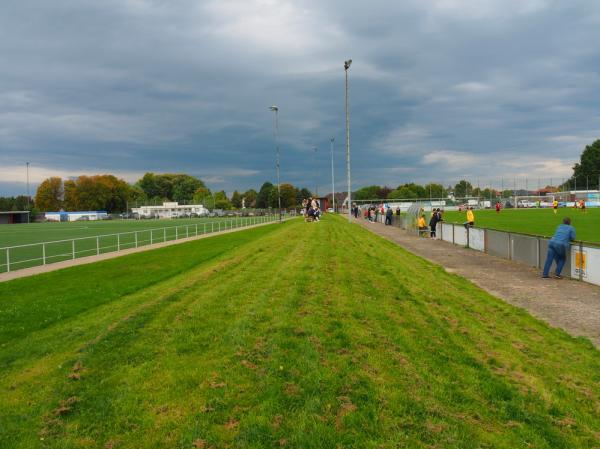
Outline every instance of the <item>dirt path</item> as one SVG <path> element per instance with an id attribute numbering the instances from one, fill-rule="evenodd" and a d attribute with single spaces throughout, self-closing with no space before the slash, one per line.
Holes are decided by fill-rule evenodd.
<path id="1" fill-rule="evenodd" d="M 53 271 L 74 266 L 87 264 L 135 253 L 147 251 L 187 242 L 240 231 L 276 223 L 274 222 L 269 222 L 217 232 L 214 232 L 197 236 L 175 240 L 118 251 L 80 258 L 44 265 L 12 271 L 8 273 L 0 273 L 0 282 L 3 282 L 15 279 Z"/>
<path id="2" fill-rule="evenodd" d="M 361 226 L 396 243 L 409 251 L 445 268 L 447 272 L 455 273 L 471 281 L 493 295 L 502 299 L 511 304 L 524 308 L 538 318 L 556 327 L 560 327 L 572 335 L 588 337 L 600 349 L 600 287 L 574 280 L 541 279 L 541 273 L 537 269 L 518 263 L 491 256 L 487 254 L 453 245 L 447 242 L 415 237 L 398 228 L 360 219 L 355 222 Z"/>

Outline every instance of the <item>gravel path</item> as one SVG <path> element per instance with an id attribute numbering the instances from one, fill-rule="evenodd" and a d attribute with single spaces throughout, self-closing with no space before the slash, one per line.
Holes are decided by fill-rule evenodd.
<path id="1" fill-rule="evenodd" d="M 511 304 L 524 308 L 538 318 L 552 325 L 563 329 L 572 335 L 588 337 L 600 350 L 600 287 L 570 279 L 541 279 L 541 274 L 539 270 L 519 263 L 498 258 L 481 252 L 460 247 L 447 242 L 425 238 L 418 238 L 398 228 L 360 219 L 355 222 L 361 226 L 396 243 L 409 251 L 445 268 L 449 272 L 462 276 L 493 295 L 502 299 Z"/>
<path id="2" fill-rule="evenodd" d="M 276 223 L 274 222 L 269 222 L 237 228 L 186 238 L 175 240 L 118 251 L 91 256 L 78 258 L 70 260 L 13 271 L 6 273 L 0 273 L 0 282 L 3 282 L 15 279 L 53 271 L 74 266 L 87 264 L 135 253 L 147 251 L 173 245 L 201 239 L 240 231 Z"/>

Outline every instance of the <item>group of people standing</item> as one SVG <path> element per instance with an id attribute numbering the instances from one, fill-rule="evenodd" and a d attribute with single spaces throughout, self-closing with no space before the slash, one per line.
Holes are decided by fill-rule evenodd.
<path id="1" fill-rule="evenodd" d="M 400 209 L 398 206 L 395 211 L 389 206 L 387 208 L 382 205 L 378 206 L 370 206 L 364 209 L 364 218 L 372 222 L 379 222 L 379 215 L 385 216 L 385 225 L 392 225 L 392 219 L 395 213 L 398 217 L 400 214 Z"/>
<path id="2" fill-rule="evenodd" d="M 422 208 L 418 221 L 418 225 L 420 233 L 423 232 L 426 234 L 427 230 L 429 229 L 430 238 L 436 238 L 436 232 L 437 224 L 443 221 L 443 214 L 440 208 L 433 208 L 431 212 L 429 223 L 429 227 L 427 227 L 424 212 Z"/>
<path id="3" fill-rule="evenodd" d="M 302 212 L 305 220 L 310 221 L 320 221 L 321 212 L 319 200 L 315 198 L 310 198 L 302 200 Z"/>

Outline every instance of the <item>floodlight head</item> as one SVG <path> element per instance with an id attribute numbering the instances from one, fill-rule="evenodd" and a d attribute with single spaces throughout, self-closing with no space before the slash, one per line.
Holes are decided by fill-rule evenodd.
<path id="1" fill-rule="evenodd" d="M 268 108 L 272 111 L 278 111 L 278 107 L 274 105 L 272 106 L 271 106 Z"/>
<path id="2" fill-rule="evenodd" d="M 344 66 L 345 70 L 348 70 L 350 67 L 352 63 L 352 60 L 350 59 L 344 62 Z"/>

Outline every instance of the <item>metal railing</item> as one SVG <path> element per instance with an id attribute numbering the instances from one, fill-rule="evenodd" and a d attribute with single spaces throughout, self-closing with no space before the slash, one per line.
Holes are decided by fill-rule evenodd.
<path id="1" fill-rule="evenodd" d="M 5 247 L 0 248 L 0 273 L 15 271 L 20 269 L 41 266 L 62 261 L 114 252 L 193 237 L 234 229 L 241 228 L 278 221 L 279 215 L 263 215 L 265 216 L 239 217 L 223 220 L 158 228 L 142 229 L 133 231 L 35 243 Z"/>

